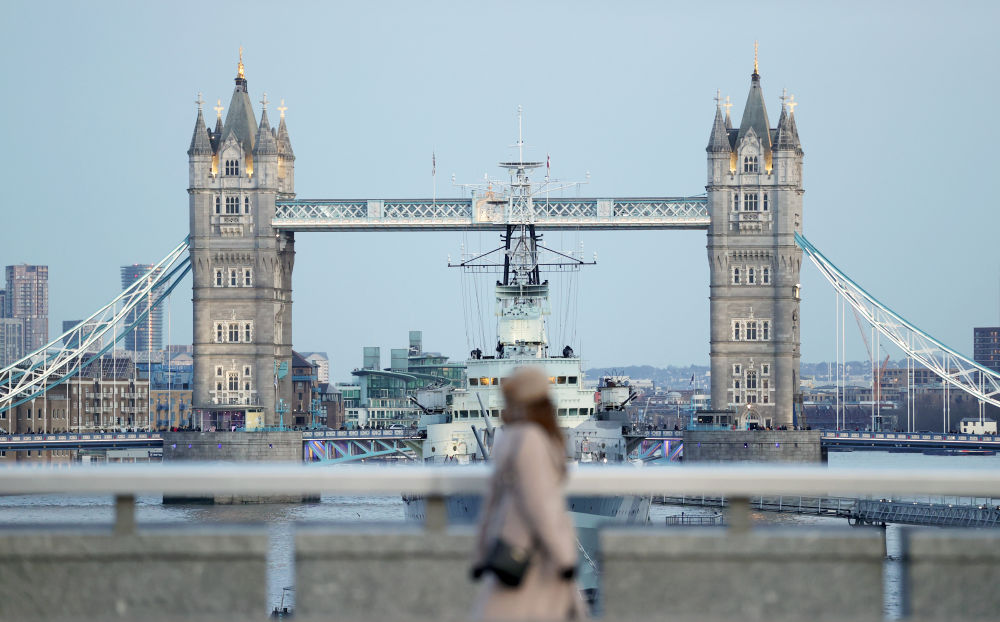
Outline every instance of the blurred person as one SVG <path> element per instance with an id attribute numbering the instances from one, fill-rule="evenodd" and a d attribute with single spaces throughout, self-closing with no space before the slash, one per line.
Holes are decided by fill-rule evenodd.
<path id="1" fill-rule="evenodd" d="M 577 542 L 574 526 L 567 510 L 563 486 L 567 475 L 564 441 L 549 394 L 549 380 L 539 368 L 521 366 L 501 385 L 506 403 L 500 418 L 504 426 L 490 457 L 494 464 L 490 487 L 481 512 L 472 575 L 484 581 L 473 608 L 476 620 L 564 620 L 585 618 L 585 608 L 576 582 Z"/>

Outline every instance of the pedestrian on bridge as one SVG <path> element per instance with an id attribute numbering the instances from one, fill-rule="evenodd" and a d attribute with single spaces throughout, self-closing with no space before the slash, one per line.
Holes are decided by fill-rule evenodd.
<path id="1" fill-rule="evenodd" d="M 577 543 L 574 526 L 567 510 L 563 485 L 567 476 L 564 440 L 557 423 L 555 410 L 549 395 L 549 380 L 542 371 L 534 367 L 520 367 L 502 386 L 506 406 L 501 417 L 504 428 L 491 454 L 494 465 L 491 483 L 481 513 L 472 577 L 485 579 L 475 604 L 474 617 L 479 620 L 564 620 L 585 618 L 585 609 L 575 578 Z"/>

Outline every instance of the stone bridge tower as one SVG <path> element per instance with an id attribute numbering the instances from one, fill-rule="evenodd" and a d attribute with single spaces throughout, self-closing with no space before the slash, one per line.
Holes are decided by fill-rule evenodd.
<path id="1" fill-rule="evenodd" d="M 711 218 L 707 241 L 710 275 L 712 404 L 714 409 L 735 408 L 740 422 L 791 426 L 799 392 L 800 351 L 799 278 L 802 253 L 794 241 L 794 234 L 802 231 L 802 168 L 803 154 L 796 129 L 793 98 L 782 97 L 782 107 L 776 130 L 769 126 L 756 59 L 750 89 L 739 128 L 732 128 L 727 102 L 725 116 L 718 104 L 708 147 L 708 180 L 706 188 Z"/>
<path id="2" fill-rule="evenodd" d="M 207 419 L 224 426 L 222 414 L 244 414 L 248 407 L 263 407 L 266 425 L 277 424 L 275 366 L 287 362 L 288 375 L 278 382 L 277 393 L 289 403 L 291 380 L 293 233 L 273 230 L 271 223 L 277 200 L 294 198 L 294 157 L 285 123 L 283 106 L 277 130 L 269 126 L 266 97 L 262 97 L 261 121 L 257 124 L 248 91 L 241 54 L 233 95 L 223 123 L 220 104 L 214 131 L 206 128 L 199 95 L 199 109 L 189 151 L 190 254 L 193 279 L 193 341 L 194 353 L 193 408 L 202 410 Z"/>

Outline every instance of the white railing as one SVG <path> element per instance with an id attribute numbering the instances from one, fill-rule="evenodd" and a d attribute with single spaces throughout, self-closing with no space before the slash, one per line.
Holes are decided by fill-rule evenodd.
<path id="1" fill-rule="evenodd" d="M 410 494 L 438 496 L 486 491 L 490 470 L 487 466 L 447 467 L 407 466 L 348 466 L 324 469 L 306 465 L 201 463 L 60 467 L 17 466 L 0 468 L 0 494 L 46 494 L 57 493 L 131 495 L 142 493 L 188 494 L 344 494 Z M 1000 497 L 1000 473 L 983 470 L 963 469 L 946 470 L 910 469 L 877 470 L 796 465 L 792 467 L 743 465 L 739 466 L 687 466 L 680 468 L 585 467 L 572 470 L 565 490 L 571 494 L 618 495 L 623 494 L 700 494 L 744 498 L 761 495 L 856 496 L 890 494 L 930 494 L 978 497 Z"/>

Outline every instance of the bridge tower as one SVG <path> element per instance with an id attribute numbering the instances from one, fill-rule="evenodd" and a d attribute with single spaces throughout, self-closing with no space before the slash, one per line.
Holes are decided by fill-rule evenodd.
<path id="1" fill-rule="evenodd" d="M 732 127 L 728 100 L 725 105 L 718 101 L 709 144 L 707 193 L 710 218 L 707 245 L 710 273 L 712 405 L 715 409 L 735 408 L 740 422 L 791 426 L 800 378 L 799 276 L 802 252 L 794 242 L 794 234 L 802 231 L 802 150 L 795 125 L 793 97 L 782 96 L 782 107 L 777 128 L 770 128 L 756 58 L 750 88 L 739 128 Z"/>
<path id="2" fill-rule="evenodd" d="M 292 272 L 294 263 L 294 234 L 271 228 L 276 201 L 294 198 L 294 156 L 284 118 L 284 105 L 278 109 L 282 112 L 277 129 L 271 128 L 265 93 L 258 125 L 248 91 L 241 53 L 235 87 L 224 123 L 222 119 L 222 105 L 216 107 L 217 118 L 214 130 L 207 129 L 202 111 L 201 95 L 198 100 L 198 113 L 189 150 L 190 259 L 193 275 L 193 347 L 194 347 L 193 408 L 209 414 L 209 420 L 223 426 L 225 418 L 219 415 L 238 415 L 248 410 L 264 409 L 264 423 L 274 425 L 277 420 L 275 405 L 278 394 L 288 402 L 291 394 L 291 373 L 285 375 L 276 388 L 276 368 L 285 362 L 290 373 L 292 355 Z"/>

